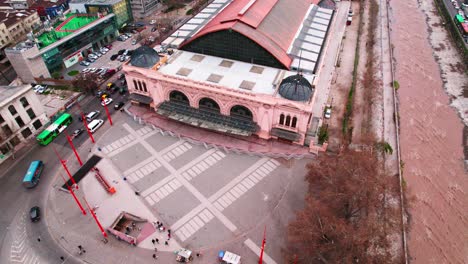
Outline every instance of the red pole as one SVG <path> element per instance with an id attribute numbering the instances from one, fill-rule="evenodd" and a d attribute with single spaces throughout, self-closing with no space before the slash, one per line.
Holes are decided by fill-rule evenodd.
<path id="1" fill-rule="evenodd" d="M 260 255 L 259 260 L 259 264 L 262 264 L 263 262 L 263 257 L 265 245 L 266 239 L 266 225 L 264 229 L 264 234 L 262 243 Z"/>
<path id="2" fill-rule="evenodd" d="M 53 147 L 54 151 L 58 158 L 59 158 L 60 162 L 64 168 L 73 184 L 78 190 L 78 186 L 72 176 L 65 163 L 65 160 L 62 160 L 60 156 L 55 148 L 56 147 Z"/>
<path id="3" fill-rule="evenodd" d="M 70 145 L 71 146 L 74 153 L 81 167 L 83 164 L 77 152 L 71 139 L 65 129 L 65 133 L 68 141 Z"/>
<path id="4" fill-rule="evenodd" d="M 87 125 L 86 119 L 83 112 L 81 114 L 83 122 L 88 134 L 91 139 L 94 144 L 95 142 L 94 138 L 93 136 Z"/>
<path id="5" fill-rule="evenodd" d="M 106 104 L 104 104 L 104 107 L 109 121 L 111 126 L 113 125 L 112 122 L 112 120 Z M 103 99 L 102 101 L 104 101 Z"/>
<path id="6" fill-rule="evenodd" d="M 91 208 L 90 207 L 86 199 L 84 197 L 85 203 L 86 203 L 88 208 L 96 222 L 100 230 L 104 237 L 107 237 L 107 234 L 100 223 L 95 214 L 93 209 Z"/>
<path id="7" fill-rule="evenodd" d="M 64 175 L 60 174 L 65 183 L 65 184 L 72 195 L 75 201 L 78 205 L 84 216 L 85 214 L 86 216 L 86 212 L 82 206 L 78 199 L 74 193 L 72 189 L 68 184 L 66 180 L 63 176 Z"/>

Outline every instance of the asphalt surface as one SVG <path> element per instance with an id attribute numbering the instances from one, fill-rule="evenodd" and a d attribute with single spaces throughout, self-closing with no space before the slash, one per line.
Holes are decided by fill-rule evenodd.
<path id="1" fill-rule="evenodd" d="M 33 258 L 52 260 L 57 259 L 57 263 L 60 263 L 60 256 L 67 256 L 67 253 L 62 250 L 49 235 L 48 228 L 44 220 L 32 223 L 29 218 L 29 209 L 34 206 L 45 208 L 46 197 L 50 191 L 48 188 L 53 181 L 53 176 L 59 170 L 65 178 L 67 177 L 54 152 L 54 147 L 63 159 L 70 158 L 67 162 L 71 168 L 69 170 L 73 173 L 72 167 L 78 168 L 78 163 L 74 156 L 70 156 L 71 148 L 63 132 L 52 143 L 47 146 L 32 145 L 26 155 L 21 159 L 16 160 L 13 166 L 8 169 L 4 168 L 0 179 L 0 206 L 2 210 L 0 216 L 0 263 L 12 263 L 13 259 L 17 263 L 34 263 Z M 29 164 L 34 160 L 42 160 L 45 165 L 39 184 L 33 189 L 25 189 L 21 183 Z M 80 108 L 87 112 L 98 110 L 102 112 L 100 116 L 107 124 L 106 114 L 104 108 L 97 97 L 89 96 L 83 101 L 87 101 Z M 67 130 L 70 135 L 76 129 L 85 127 L 78 119 L 79 109 L 77 105 L 68 111 L 73 115 L 74 120 Z M 117 112 L 113 107 L 116 102 L 125 101 L 129 94 L 121 95 L 116 92 L 113 96 L 114 102 L 108 108 L 111 115 Z M 88 134 L 84 132 L 72 140 L 77 149 L 88 141 Z M 95 133 L 104 133 L 109 126 L 104 125 Z M 69 258 L 66 263 L 76 263 Z M 35 253 L 29 253 L 32 249 Z"/>

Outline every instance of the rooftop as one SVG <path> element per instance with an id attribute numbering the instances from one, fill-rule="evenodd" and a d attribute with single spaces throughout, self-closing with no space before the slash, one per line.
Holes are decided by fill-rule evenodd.
<path id="1" fill-rule="evenodd" d="M 252 40 L 264 48 L 287 68 L 297 70 L 299 57 L 301 57 L 301 69 L 305 72 L 313 72 L 319 59 L 320 54 L 333 14 L 333 10 L 317 6 L 318 0 L 235 0 L 215 0 L 166 39 L 162 43 L 176 48 L 181 48 L 196 39 L 211 33 L 224 30 L 233 30 Z"/>
<path id="2" fill-rule="evenodd" d="M 83 14 L 78 14 L 70 13 L 66 15 L 66 20 L 57 22 L 52 28 L 50 32 L 45 32 L 39 36 L 37 38 L 40 44 L 40 49 L 48 46 L 69 35 L 74 33 L 78 30 L 90 24 L 99 18 L 96 16 L 90 16 Z"/>
<path id="3" fill-rule="evenodd" d="M 30 6 L 34 8 L 41 7 L 48 8 L 50 7 L 59 6 L 65 3 L 67 1 L 63 0 L 36 0 L 33 2 L 35 3 Z"/>
<path id="4" fill-rule="evenodd" d="M 27 17 L 36 13 L 37 12 L 33 9 L 16 10 L 10 7 L 2 7 L 0 10 L 0 22 L 5 24 L 7 28 L 19 22 L 26 17 Z"/>
<path id="5" fill-rule="evenodd" d="M 28 85 L 10 86 L 0 86 L 0 108 L 1 108 L 8 104 L 18 96 L 30 90 L 31 90 L 31 85 L 27 84 Z"/>
<path id="6" fill-rule="evenodd" d="M 187 51 L 178 50 L 169 58 L 168 63 L 159 68 L 160 72 L 165 74 L 189 79 L 219 85 L 241 91 L 255 93 L 273 95 L 281 97 L 276 91 L 278 86 L 284 78 L 297 74 L 296 72 L 242 62 L 224 59 L 223 58 L 189 52 Z M 310 74 L 304 74 L 304 78 L 308 80 L 312 84 L 315 76 Z"/>

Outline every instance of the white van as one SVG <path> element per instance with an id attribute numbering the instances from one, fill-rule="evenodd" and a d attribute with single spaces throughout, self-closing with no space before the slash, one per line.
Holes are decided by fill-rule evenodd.
<path id="1" fill-rule="evenodd" d="M 101 114 L 100 113 L 99 111 L 92 111 L 94 112 L 90 112 L 86 117 L 86 121 L 89 122 L 90 122 Z"/>
<path id="2" fill-rule="evenodd" d="M 102 119 L 96 119 L 92 121 L 88 124 L 88 129 L 93 133 L 100 127 L 101 127 L 104 122 Z"/>

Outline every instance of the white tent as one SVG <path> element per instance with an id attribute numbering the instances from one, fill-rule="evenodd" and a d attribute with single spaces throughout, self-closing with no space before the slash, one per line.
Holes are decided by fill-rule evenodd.
<path id="1" fill-rule="evenodd" d="M 235 254 L 228 251 L 225 251 L 224 255 L 222 260 L 227 263 L 230 264 L 240 264 L 240 261 L 241 257 Z"/>

